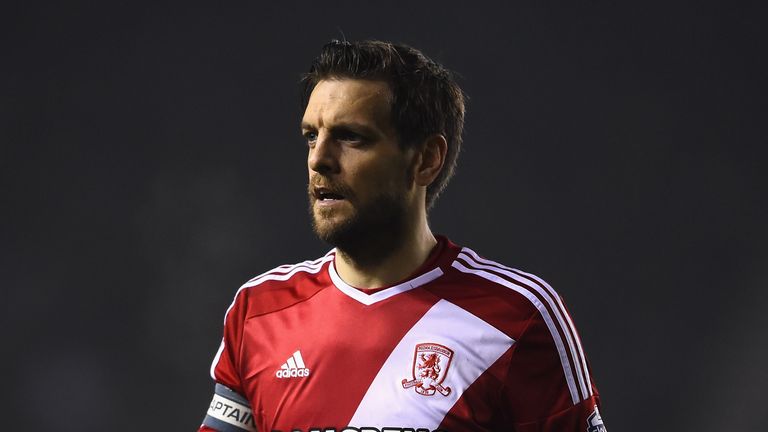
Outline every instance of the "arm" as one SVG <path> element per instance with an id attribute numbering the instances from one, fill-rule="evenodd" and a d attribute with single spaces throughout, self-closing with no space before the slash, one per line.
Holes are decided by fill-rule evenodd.
<path id="1" fill-rule="evenodd" d="M 576 330 L 563 307 L 560 311 L 562 320 L 557 320 L 555 310 L 539 310 L 531 317 L 525 330 L 517 342 L 510 363 L 504 390 L 515 430 L 519 432 L 567 432 L 571 431 L 600 432 L 606 431 L 599 413 L 599 396 L 593 382 Z"/>
<path id="2" fill-rule="evenodd" d="M 215 382 L 214 394 L 205 417 L 198 431 L 240 432 L 256 431 L 255 423 L 250 403 L 243 395 L 244 391 L 240 377 L 239 358 L 240 345 L 242 338 L 242 326 L 245 316 L 245 292 L 241 290 L 236 296 L 235 300 L 226 313 L 224 325 L 224 335 L 219 349 L 211 366 L 211 376 Z"/>

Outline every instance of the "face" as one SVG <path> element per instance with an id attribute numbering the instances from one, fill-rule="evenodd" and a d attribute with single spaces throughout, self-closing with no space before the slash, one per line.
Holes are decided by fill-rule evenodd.
<path id="1" fill-rule="evenodd" d="M 391 93 L 386 82 L 379 81 L 348 79 L 321 80 L 313 90 L 302 120 L 302 132 L 308 144 L 309 200 L 314 230 L 320 238 L 348 252 L 361 252 L 364 248 L 382 247 L 382 241 L 401 236 L 407 222 L 409 202 L 414 189 L 408 174 L 412 155 L 410 151 L 400 149 L 396 132 L 390 119 Z"/>

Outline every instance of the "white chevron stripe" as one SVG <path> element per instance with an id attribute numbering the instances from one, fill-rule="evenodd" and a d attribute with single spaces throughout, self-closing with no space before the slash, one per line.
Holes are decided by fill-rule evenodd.
<path id="1" fill-rule="evenodd" d="M 377 374 L 360 403 L 349 425 L 360 428 L 365 426 L 381 428 L 399 426 L 415 429 L 421 428 L 432 430 L 438 428 L 446 415 L 470 385 L 474 382 L 516 342 L 499 330 L 467 311 L 445 300 L 440 300 L 408 331 L 393 350 Z M 413 378 L 413 367 L 415 348 L 420 343 L 440 344 L 455 352 L 441 385 L 452 390 L 445 396 L 439 393 L 430 396 L 423 396 L 417 393 L 414 388 L 404 388 L 402 381 Z"/>

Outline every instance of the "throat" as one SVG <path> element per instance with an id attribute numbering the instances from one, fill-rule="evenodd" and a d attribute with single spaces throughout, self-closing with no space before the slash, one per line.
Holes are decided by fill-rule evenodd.
<path id="1" fill-rule="evenodd" d="M 385 248 L 371 248 L 366 250 L 367 254 L 362 256 L 353 254 L 346 250 L 337 247 L 336 268 L 341 278 L 348 284 L 370 294 L 395 285 L 406 280 L 422 268 L 424 264 L 436 249 L 437 241 L 430 233 L 430 239 L 414 245 L 411 241 L 401 243 L 395 247 L 390 247 L 386 255 L 382 253 L 376 254 L 372 251 L 382 252 Z"/>

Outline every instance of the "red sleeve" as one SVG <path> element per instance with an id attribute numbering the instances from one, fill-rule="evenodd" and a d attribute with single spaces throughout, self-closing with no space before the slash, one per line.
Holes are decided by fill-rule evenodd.
<path id="1" fill-rule="evenodd" d="M 198 431 L 242 431 L 255 430 L 250 405 L 244 394 L 240 371 L 240 355 L 244 321 L 247 310 L 247 291 L 242 289 L 237 293 L 234 301 L 225 314 L 224 327 L 222 342 L 212 362 L 210 373 L 216 384 L 213 398 L 204 420 Z"/>
<path id="2" fill-rule="evenodd" d="M 538 310 L 530 319 L 526 328 L 515 344 L 504 389 L 515 431 L 522 432 L 568 432 L 572 431 L 605 432 L 599 412 L 599 395 L 591 377 L 580 341 L 572 322 L 563 308 L 558 320 L 557 312 L 545 309 Z"/>
<path id="3" fill-rule="evenodd" d="M 239 370 L 240 353 L 243 330 L 243 325 L 247 308 L 246 309 L 247 290 L 241 289 L 237 294 L 232 304 L 228 309 L 225 315 L 223 336 L 221 345 L 211 365 L 211 376 L 217 382 L 242 395 L 243 391 Z"/>

